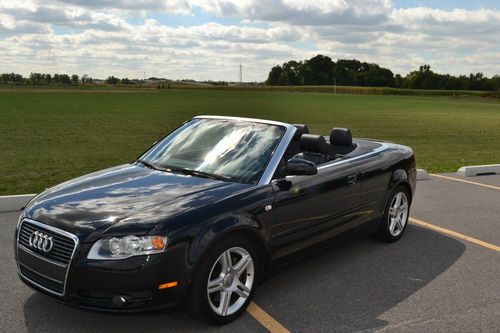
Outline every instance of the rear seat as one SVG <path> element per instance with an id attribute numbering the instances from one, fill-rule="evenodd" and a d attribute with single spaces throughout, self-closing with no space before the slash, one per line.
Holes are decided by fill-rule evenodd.
<path id="1" fill-rule="evenodd" d="M 350 129 L 344 128 L 333 128 L 330 137 L 330 144 L 328 148 L 328 154 L 334 158 L 339 155 L 345 155 L 353 151 L 356 147 L 352 140 L 352 135 Z"/>

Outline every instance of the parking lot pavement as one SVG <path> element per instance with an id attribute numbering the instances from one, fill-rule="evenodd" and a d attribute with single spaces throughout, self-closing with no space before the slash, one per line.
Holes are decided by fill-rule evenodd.
<path id="1" fill-rule="evenodd" d="M 467 181 L 480 183 L 481 184 L 490 185 L 500 187 L 500 175 L 482 175 L 473 177 L 469 177 L 461 176 L 455 173 L 441 173 L 443 174 L 438 174 L 440 175 L 448 177 Z"/>
<path id="2" fill-rule="evenodd" d="M 431 176 L 431 180 L 417 182 L 417 188 L 410 215 L 418 219 L 438 225 L 496 245 L 500 245 L 500 189 L 489 188 L 438 177 Z M 499 174 L 492 176 L 481 176 L 482 181 L 493 183 L 500 180 Z M 477 177 L 466 177 L 475 182 Z"/>
<path id="3" fill-rule="evenodd" d="M 270 276 L 257 290 L 254 302 L 273 318 L 292 332 L 375 331 L 405 332 L 468 331 L 497 332 L 500 325 L 500 253 L 496 251 L 410 223 L 402 240 L 392 244 L 380 243 L 367 236 L 356 237 L 279 269 Z M 265 332 L 265 327 L 247 313 L 231 325 L 215 328 L 199 323 L 179 311 L 121 315 L 90 312 L 64 306 L 32 291 L 18 280 L 13 255 L 13 236 L 17 213 L 0 214 L 0 240 L 5 250 L 0 253 L 0 276 L 2 283 L 0 291 L 0 332 L 25 331 L 170 331 Z M 419 182 L 411 214 L 414 218 L 500 246 L 500 190 L 493 189 L 431 176 L 432 180 Z M 482 176 L 481 181 L 493 184 L 500 180 L 500 176 Z"/>

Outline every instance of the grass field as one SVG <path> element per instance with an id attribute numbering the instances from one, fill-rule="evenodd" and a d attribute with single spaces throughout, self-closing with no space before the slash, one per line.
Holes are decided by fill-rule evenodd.
<path id="1" fill-rule="evenodd" d="M 419 167 L 434 171 L 454 171 L 461 165 L 500 163 L 500 102 L 495 99 L 374 95 L 353 95 L 317 93 L 197 90 L 181 90 L 174 89 L 139 92 L 49 92 L 0 92 L 0 194 L 13 194 L 38 192 L 51 185 L 98 169 L 131 161 L 140 154 L 154 141 L 185 120 L 195 115 L 204 114 L 230 115 L 272 119 L 290 122 L 307 123 L 313 132 L 328 134 L 332 126 L 352 128 L 354 136 L 382 139 L 409 145 L 415 150 Z"/>

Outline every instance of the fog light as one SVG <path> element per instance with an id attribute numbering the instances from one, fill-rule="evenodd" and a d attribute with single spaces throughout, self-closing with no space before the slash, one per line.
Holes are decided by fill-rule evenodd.
<path id="1" fill-rule="evenodd" d="M 112 303 L 117 306 L 121 307 L 125 306 L 128 300 L 129 299 L 125 296 L 121 295 L 114 295 L 112 299 Z"/>

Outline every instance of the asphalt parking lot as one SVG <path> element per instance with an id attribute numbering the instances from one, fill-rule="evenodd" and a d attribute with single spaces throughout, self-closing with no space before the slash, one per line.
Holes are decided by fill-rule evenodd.
<path id="1" fill-rule="evenodd" d="M 140 331 L 145 332 L 169 331 L 267 332 L 266 326 L 272 331 L 309 332 L 359 331 L 460 332 L 467 331 L 500 332 L 500 176 L 496 175 L 469 178 L 459 177 L 454 174 L 431 175 L 431 180 L 419 181 L 411 213 L 412 220 L 402 240 L 393 244 L 383 244 L 367 236 L 356 237 L 280 269 L 260 286 L 253 301 L 262 311 L 249 311 L 236 321 L 223 327 L 211 327 L 195 321 L 180 311 L 159 312 L 121 315 L 96 313 L 67 307 L 33 291 L 18 280 L 13 253 L 13 236 L 18 213 L 0 213 L 0 239 L 3 251 L 0 251 L 0 332 L 33 331 L 65 332 L 69 331 L 114 332 Z M 440 229 L 430 229 L 423 224 L 435 226 Z"/>

